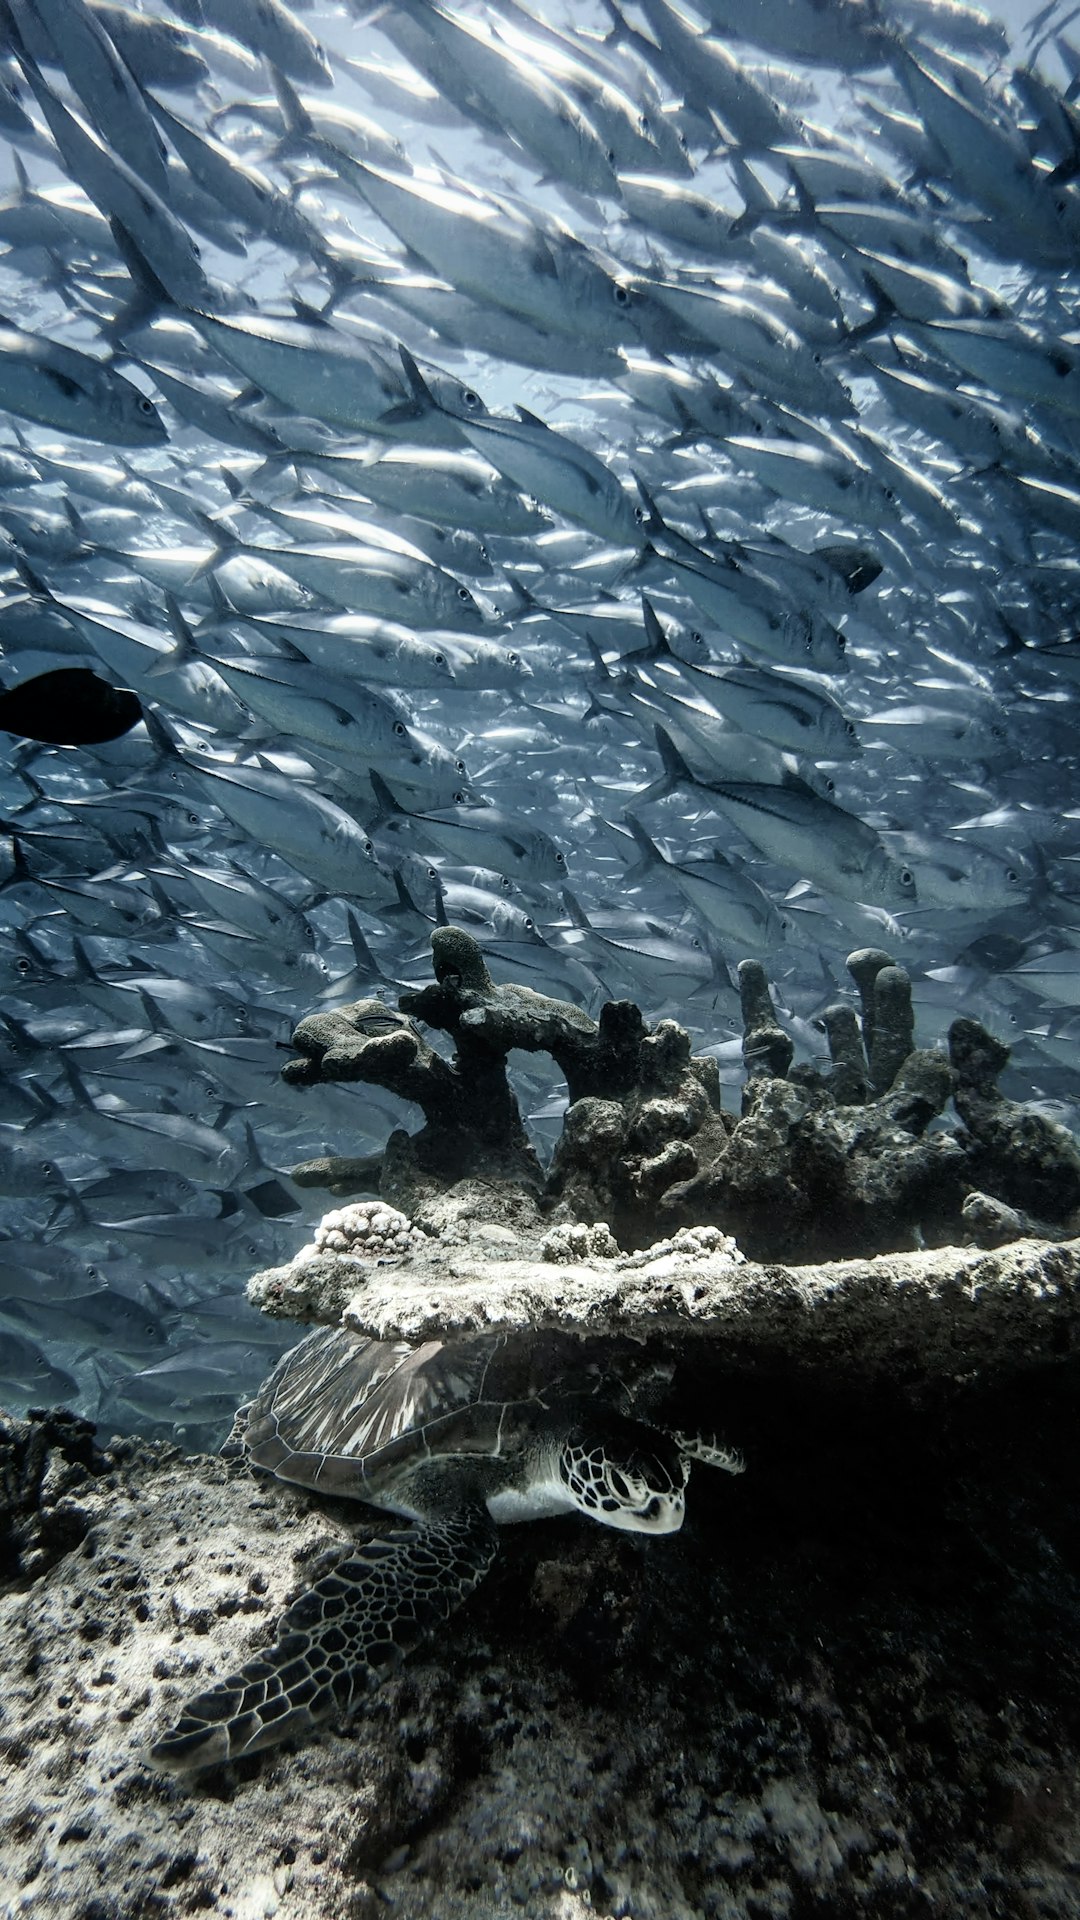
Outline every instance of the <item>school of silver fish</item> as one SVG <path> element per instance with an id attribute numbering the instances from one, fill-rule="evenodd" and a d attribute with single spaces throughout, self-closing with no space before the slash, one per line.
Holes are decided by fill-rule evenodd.
<path id="1" fill-rule="evenodd" d="M 14 1409 L 61 1399 L 118 1428 L 205 1439 L 291 1338 L 244 1305 L 245 1275 L 297 1250 L 326 1199 L 291 1182 L 289 1168 L 324 1150 L 371 1153 L 416 1114 L 376 1088 L 290 1089 L 277 1076 L 293 1025 L 309 1011 L 429 978 L 431 927 L 449 920 L 481 941 L 494 974 L 596 1009 L 611 996 L 681 1020 L 737 1086 L 740 1030 L 733 964 L 761 957 L 803 1058 L 822 1056 L 821 1011 L 849 988 L 843 958 L 854 945 L 885 946 L 912 974 L 921 1043 L 934 1044 L 958 1011 L 982 1017 L 1015 1050 L 1005 1089 L 1075 1124 L 1080 1033 L 1080 813 L 1074 704 L 1080 676 L 1080 55 L 1064 0 L 1011 27 L 954 0 L 601 0 L 542 14 L 512 0 L 361 0 L 300 10 L 275 0 L 0 0 L 0 728 L 0 740 L 0 1401 Z M 554 1138 L 564 1103 L 554 1064 L 528 1055 L 514 1075 L 533 1139 Z"/>

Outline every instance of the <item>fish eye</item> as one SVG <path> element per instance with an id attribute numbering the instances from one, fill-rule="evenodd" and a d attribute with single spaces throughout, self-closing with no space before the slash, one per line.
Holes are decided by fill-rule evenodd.
<path id="1" fill-rule="evenodd" d="M 638 525 L 645 525 L 647 521 L 647 513 L 643 506 L 637 505 L 633 510 L 635 521 Z"/>
<path id="2" fill-rule="evenodd" d="M 558 866 L 565 868 L 566 864 L 565 857 L 561 851 L 556 851 L 555 860 Z"/>
<path id="3" fill-rule="evenodd" d="M 147 395 L 141 395 L 137 403 L 137 410 L 145 415 L 151 415 L 155 413 L 155 408 L 153 403 Z"/>
<path id="4" fill-rule="evenodd" d="M 483 403 L 479 395 L 473 389 L 465 389 L 461 396 L 463 404 L 470 410 L 482 410 Z"/>
<path id="5" fill-rule="evenodd" d="M 1005 877 L 1010 884 L 1018 884 L 1020 880 L 1020 874 L 1014 869 L 1010 868 L 1006 870 Z"/>
<path id="6" fill-rule="evenodd" d="M 612 290 L 612 296 L 615 304 L 624 308 L 630 306 L 632 297 L 630 289 L 621 283 L 615 283 Z"/>
<path id="7" fill-rule="evenodd" d="M 651 138 L 651 126 L 648 116 L 643 113 L 639 116 L 638 123 L 639 131 L 644 135 Z"/>
<path id="8" fill-rule="evenodd" d="M 446 656 L 441 653 L 436 653 L 433 657 L 433 663 L 440 667 L 445 666 L 447 662 Z"/>
<path id="9" fill-rule="evenodd" d="M 617 157 L 614 148 L 609 148 L 606 153 L 606 159 L 611 167 L 615 169 L 617 162 Z"/>
<path id="10" fill-rule="evenodd" d="M 521 664 L 521 656 L 515 651 L 507 651 L 506 659 L 508 663 L 515 668 Z"/>
<path id="11" fill-rule="evenodd" d="M 464 603 L 471 603 L 472 597 L 468 589 L 463 585 L 459 585 L 457 592 L 458 600 Z"/>
<path id="12" fill-rule="evenodd" d="M 26 956 L 20 956 L 16 962 L 16 967 L 17 971 L 25 976 L 32 970 L 32 964 Z"/>
<path id="13" fill-rule="evenodd" d="M 404 722 L 399 720 L 394 723 L 393 732 L 396 737 L 402 738 L 407 736 L 407 728 Z"/>
<path id="14" fill-rule="evenodd" d="M 363 846 L 363 850 L 368 857 L 373 857 L 375 849 L 373 843 L 370 839 L 365 839 Z"/>
<path id="15" fill-rule="evenodd" d="M 468 795 L 463 789 L 458 789 L 453 793 L 452 800 L 452 804 L 456 806 L 465 806 L 468 802 Z M 429 869 L 429 875 L 434 878 L 434 870 Z"/>
<path id="16" fill-rule="evenodd" d="M 314 929 L 310 925 L 305 923 L 303 938 L 309 946 L 314 946 L 316 937 Z"/>
<path id="17" fill-rule="evenodd" d="M 197 828 L 201 825 L 198 814 L 193 812 L 189 812 L 186 817 L 186 821 L 188 825 Z"/>
<path id="18" fill-rule="evenodd" d="M 530 932 L 536 930 L 532 918 L 526 917 L 524 924 L 526 930 Z"/>
<path id="19" fill-rule="evenodd" d="M 467 775 L 468 769 L 466 764 L 463 759 L 457 758 L 455 761 L 455 769 L 463 776 Z"/>
<path id="20" fill-rule="evenodd" d="M 914 886 L 914 876 L 910 869 L 903 868 L 899 876 L 901 885 L 906 888 Z"/>
<path id="21" fill-rule="evenodd" d="M 855 726 L 849 719 L 844 722 L 846 732 L 849 738 L 853 739 L 857 739 L 857 731 Z"/>
<path id="22" fill-rule="evenodd" d="M 841 632 L 837 632 L 837 638 L 838 650 L 843 654 L 846 650 L 846 636 Z"/>

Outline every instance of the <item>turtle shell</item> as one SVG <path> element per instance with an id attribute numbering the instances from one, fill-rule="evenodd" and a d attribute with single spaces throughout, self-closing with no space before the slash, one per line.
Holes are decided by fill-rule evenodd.
<path id="1" fill-rule="evenodd" d="M 628 1388 L 620 1374 L 589 1360 L 575 1335 L 533 1333 L 524 1338 L 499 1334 L 413 1345 L 378 1342 L 339 1327 L 320 1328 L 284 1356 L 250 1404 L 241 1441 L 253 1464 L 283 1479 L 321 1492 L 378 1502 L 411 1468 L 425 1460 L 465 1455 L 496 1458 L 507 1465 L 564 1403 L 568 1414 L 585 1399 L 625 1408 Z"/>

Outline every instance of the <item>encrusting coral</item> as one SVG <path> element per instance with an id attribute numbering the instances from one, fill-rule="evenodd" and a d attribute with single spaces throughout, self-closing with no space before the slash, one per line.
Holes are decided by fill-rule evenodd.
<path id="1" fill-rule="evenodd" d="M 595 1020 L 573 1005 L 491 978 L 476 940 L 459 928 L 440 927 L 431 934 L 436 984 L 400 995 L 399 1012 L 368 1000 L 304 1019 L 293 1034 L 300 1056 L 282 1071 L 298 1087 L 330 1080 L 364 1080 L 390 1089 L 421 1106 L 426 1123 L 415 1135 L 398 1128 L 378 1162 L 325 1158 L 298 1169 L 295 1177 L 343 1193 L 368 1187 L 415 1219 L 429 1196 L 471 1181 L 526 1197 L 539 1225 L 606 1222 L 619 1246 L 633 1249 L 686 1226 L 712 1225 L 733 1236 L 752 1260 L 827 1259 L 973 1239 L 991 1245 L 1032 1232 L 1064 1238 L 1080 1216 L 1080 1151 L 1062 1127 L 1001 1096 L 996 1083 L 1009 1051 L 972 1019 L 955 1020 L 948 1051 L 915 1048 L 910 978 L 884 951 L 863 948 L 847 961 L 861 1005 L 836 1004 L 822 1015 L 829 1065 L 794 1063 L 794 1045 L 776 1017 L 764 968 L 750 959 L 739 965 L 746 1075 L 740 1117 L 724 1110 L 716 1061 L 693 1053 L 687 1032 L 669 1018 L 652 1029 L 632 1002 L 608 1002 Z M 505 1064 L 514 1049 L 549 1052 L 566 1077 L 569 1105 L 546 1176 L 526 1134 Z M 449 1034 L 456 1050 L 449 1062 L 425 1042 L 417 1021 Z M 962 1127 L 940 1124 L 951 1098 Z"/>

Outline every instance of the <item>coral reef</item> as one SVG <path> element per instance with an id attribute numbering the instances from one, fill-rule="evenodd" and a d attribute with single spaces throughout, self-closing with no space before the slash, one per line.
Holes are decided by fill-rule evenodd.
<path id="1" fill-rule="evenodd" d="M 742 964 L 746 1082 L 739 1116 L 722 1111 L 715 1068 L 669 1020 L 652 1031 L 628 1002 L 599 1015 L 491 981 L 468 935 L 436 932 L 436 986 L 403 996 L 400 1014 L 368 1001 L 302 1022 L 287 1076 L 299 1084 L 370 1079 L 418 1100 L 422 1132 L 396 1135 L 378 1166 L 329 1158 L 311 1165 L 344 1191 L 377 1178 L 381 1197 L 335 1207 L 290 1265 L 254 1276 L 248 1295 L 268 1313 L 345 1324 L 381 1339 L 467 1341 L 475 1331 L 559 1329 L 597 1351 L 630 1351 L 649 1377 L 651 1418 L 684 1431 L 723 1429 L 746 1453 L 745 1479 L 694 1471 L 683 1531 L 654 1541 L 566 1519 L 508 1529 L 494 1570 L 465 1606 L 376 1691 L 351 1725 L 189 1780 L 154 1773 L 146 1751 L 191 1692 L 266 1648 L 276 1619 L 357 1528 L 378 1538 L 392 1518 L 253 1480 L 245 1463 L 188 1458 L 147 1442 L 95 1446 L 88 1424 L 52 1414 L 0 1427 L 0 1634 L 9 1657 L 0 1708 L 0 1911 L 16 1920 L 125 1920 L 207 1913 L 229 1920 L 370 1920 L 390 1909 L 416 1920 L 792 1920 L 907 1920 L 917 1910 L 1072 1919 L 1080 1831 L 1080 1484 L 1073 1436 L 1080 1346 L 1080 1243 L 1064 1237 L 1080 1206 L 1080 1157 L 1064 1132 L 999 1095 L 1006 1050 L 972 1020 L 953 1023 L 949 1055 L 915 1049 L 907 976 L 875 949 L 850 959 L 860 1004 L 827 1011 L 828 1065 L 797 1064 L 759 965 Z M 513 1047 L 549 1050 L 571 1093 L 565 1132 L 546 1178 L 525 1137 L 505 1068 Z M 979 1246 L 877 1252 L 953 1230 Z M 413 1017 L 451 1036 L 452 1062 L 430 1049 Z M 814 1249 L 855 1244 L 858 1258 L 814 1265 Z M 1055 1226 L 1055 1239 L 1020 1239 L 1032 1219 Z"/>
<path id="2" fill-rule="evenodd" d="M 427 1228 L 433 1197 L 472 1181 L 479 1184 L 474 1213 L 497 1219 L 506 1193 L 525 1201 L 537 1227 L 604 1224 L 622 1249 L 644 1248 L 661 1231 L 707 1224 L 733 1236 L 749 1258 L 760 1260 L 823 1260 L 973 1239 L 990 1246 L 1031 1233 L 1065 1238 L 1080 1222 L 1080 1151 L 1062 1127 L 1002 1097 L 996 1083 L 1009 1051 L 972 1019 L 957 1019 L 949 1032 L 949 1054 L 915 1047 L 910 980 L 883 950 L 861 949 L 847 960 L 860 1003 L 831 1006 L 822 1017 L 830 1064 L 794 1063 L 794 1045 L 777 1020 L 763 966 L 747 959 L 739 967 L 746 1075 L 740 1116 L 724 1111 L 715 1061 L 692 1053 L 689 1035 L 671 1019 L 651 1029 L 632 1002 L 608 1002 L 595 1020 L 573 1005 L 491 979 L 476 940 L 460 929 L 441 927 L 431 934 L 436 985 L 402 993 L 400 1013 L 369 1000 L 302 1020 L 293 1037 L 301 1056 L 282 1070 L 287 1081 L 307 1087 L 328 1080 L 370 1080 L 420 1104 L 426 1120 L 419 1133 L 394 1132 L 380 1163 L 328 1158 L 297 1170 L 297 1177 L 344 1193 L 366 1184 Z M 569 1105 L 546 1177 L 528 1141 L 505 1066 L 512 1050 L 547 1051 L 566 1077 Z M 416 1020 L 450 1035 L 456 1051 L 449 1063 L 426 1043 Z M 962 1125 L 941 1124 L 951 1100 Z"/>

